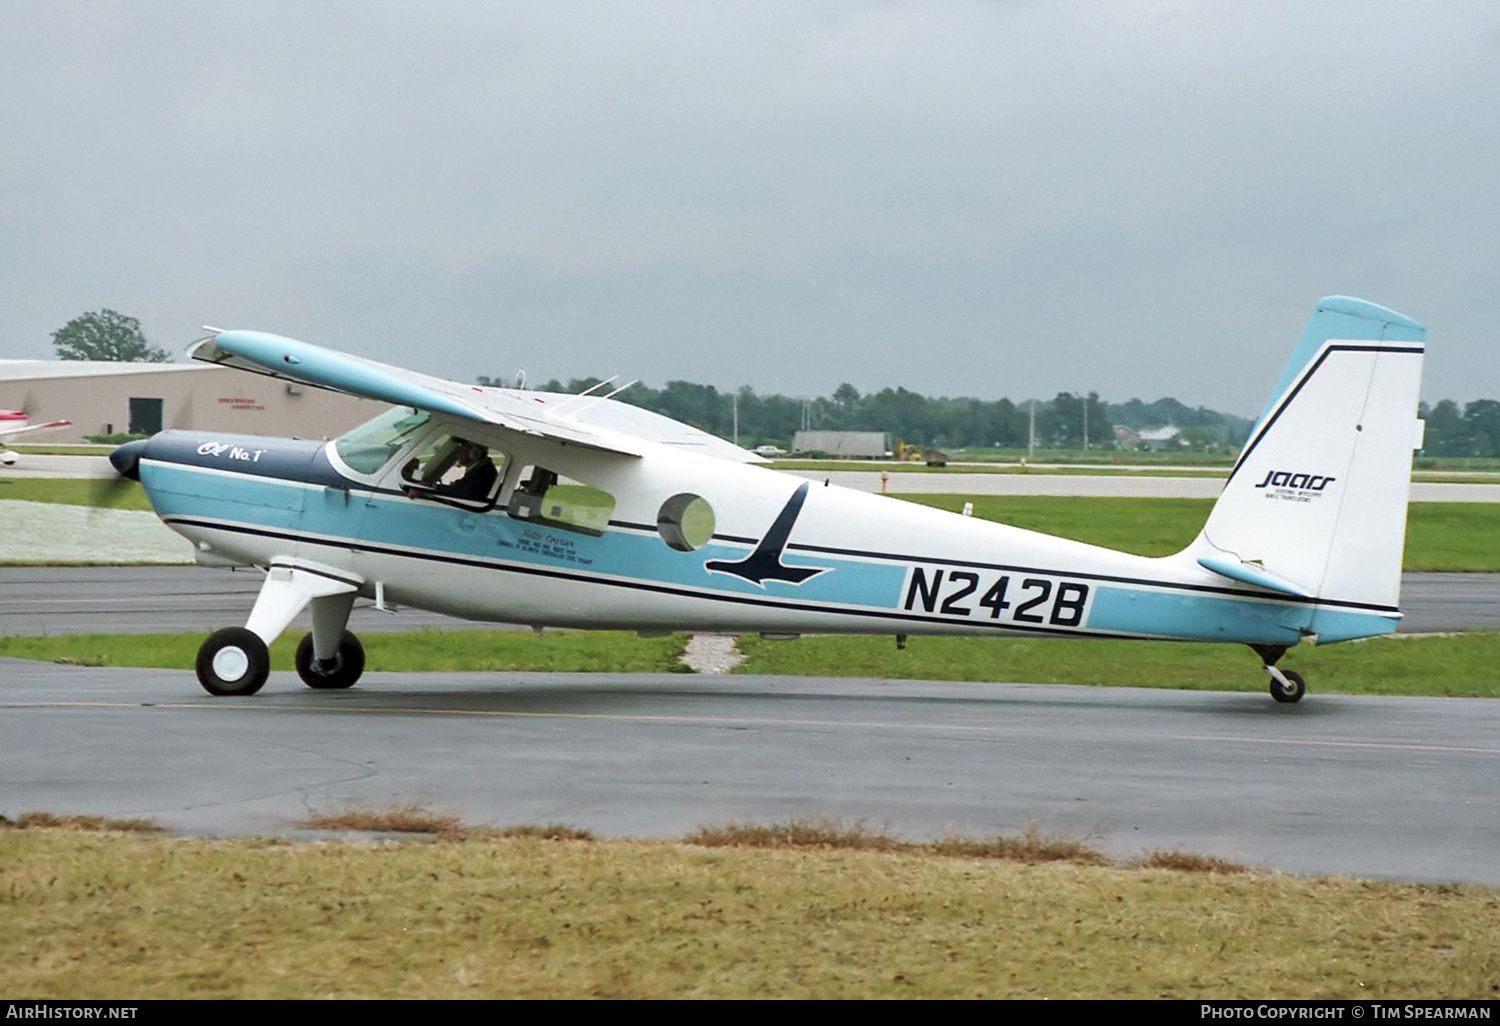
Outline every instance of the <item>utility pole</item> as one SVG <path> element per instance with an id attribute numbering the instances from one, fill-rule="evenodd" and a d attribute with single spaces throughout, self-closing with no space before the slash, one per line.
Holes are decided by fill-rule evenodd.
<path id="1" fill-rule="evenodd" d="M 732 393 L 732 400 L 733 428 L 733 441 L 736 446 L 738 445 L 738 420 L 737 397 L 737 393 Z"/>
<path id="2" fill-rule="evenodd" d="M 1035 423 L 1035 398 L 1030 403 L 1029 433 L 1028 440 L 1028 462 L 1034 461 Z"/>

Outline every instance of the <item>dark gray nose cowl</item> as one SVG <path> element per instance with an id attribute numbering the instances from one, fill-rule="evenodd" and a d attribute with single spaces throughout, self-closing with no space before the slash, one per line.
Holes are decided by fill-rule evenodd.
<path id="1" fill-rule="evenodd" d="M 132 480 L 139 480 L 139 461 L 148 443 L 147 439 L 141 439 L 119 446 L 110 454 L 109 459 L 116 471 L 123 477 Z"/>

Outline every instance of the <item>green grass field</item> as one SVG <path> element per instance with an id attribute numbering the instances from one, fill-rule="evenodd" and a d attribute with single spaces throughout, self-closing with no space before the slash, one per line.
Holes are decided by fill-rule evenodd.
<path id="1" fill-rule="evenodd" d="M 958 513 L 966 502 L 974 503 L 974 516 L 1146 556 L 1164 556 L 1179 551 L 1193 539 L 1207 519 L 1214 499 L 1053 497 L 1046 496 L 970 497 L 959 495 L 909 495 L 901 499 Z M 1412 503 L 1409 508 L 1403 568 L 1410 572 L 1500 572 L 1500 503 Z"/>
<path id="2" fill-rule="evenodd" d="M 1265 689 L 1269 682 L 1256 657 L 1244 646 L 1070 639 L 911 638 L 902 652 L 889 637 L 805 637 L 794 642 L 765 641 L 751 635 L 738 641 L 746 660 L 735 673 L 891 679 L 1055 683 L 1204 690 L 1244 691 Z M 1303 674 L 1312 693 L 1500 697 L 1500 633 L 1473 633 L 1454 636 L 1389 637 L 1322 647 L 1302 645 L 1291 650 L 1277 665 Z"/>
<path id="3" fill-rule="evenodd" d="M 101 505 L 111 508 L 151 510 L 140 484 L 124 480 L 117 485 L 112 482 L 79 479 L 15 478 L 0 476 L 0 500 L 24 501 L 84 506 Z"/>
<path id="4" fill-rule="evenodd" d="M 435 841 L 388 843 L 181 839 L 146 834 L 0 828 L 0 991 L 29 998 L 701 998 L 1219 998 L 1494 999 L 1500 991 L 1500 903 L 1492 890 L 1239 873 L 1204 873 L 846 848 L 814 841 L 768 848 L 676 843 L 560 841 L 482 831 Z M 970 851 L 996 853 L 1015 846 L 979 844 Z M 1205 859 L 1164 863 L 1211 866 Z"/>

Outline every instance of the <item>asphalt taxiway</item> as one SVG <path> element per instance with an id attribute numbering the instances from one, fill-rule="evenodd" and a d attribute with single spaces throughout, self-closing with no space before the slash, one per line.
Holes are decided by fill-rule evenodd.
<path id="1" fill-rule="evenodd" d="M 828 817 L 915 838 L 1017 834 L 1028 829 L 1085 839 L 1121 858 L 1160 848 L 1197 852 L 1283 872 L 1500 884 L 1500 701 L 1311 695 L 1298 706 L 1279 706 L 1258 689 L 1236 694 L 1058 686 L 672 675 L 370 674 L 350 692 L 313 692 L 283 672 L 251 698 L 210 699 L 187 671 L 98 669 L 0 659 L 0 775 L 5 813 L 30 810 L 153 818 L 170 829 L 198 834 L 285 833 L 310 813 L 421 803 L 480 825 L 566 823 L 609 836 L 672 837 L 704 824 Z"/>

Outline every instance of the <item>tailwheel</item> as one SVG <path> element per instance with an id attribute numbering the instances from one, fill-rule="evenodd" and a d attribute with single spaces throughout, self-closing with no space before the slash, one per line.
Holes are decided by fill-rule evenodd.
<path id="1" fill-rule="evenodd" d="M 1281 670 L 1268 666 L 1267 671 L 1271 674 L 1270 693 L 1274 700 L 1280 703 L 1295 703 L 1301 700 L 1306 691 L 1306 685 L 1302 676 L 1295 671 Z"/>
<path id="2" fill-rule="evenodd" d="M 211 694 L 220 696 L 251 695 L 259 691 L 266 681 L 271 667 L 266 643 L 257 635 L 245 628 L 231 626 L 212 633 L 200 648 L 196 663 L 196 672 L 201 685 Z"/>
<path id="3" fill-rule="evenodd" d="M 313 635 L 308 633 L 298 645 L 295 656 L 296 671 L 304 683 L 313 689 L 344 689 L 353 686 L 362 675 L 365 665 L 365 653 L 362 645 L 354 633 L 344 630 L 334 659 L 320 661 L 315 657 Z"/>

